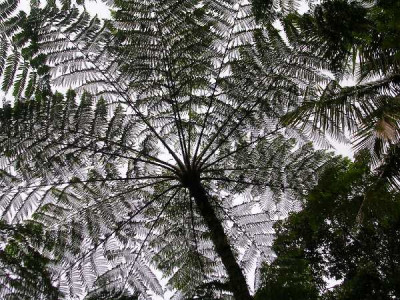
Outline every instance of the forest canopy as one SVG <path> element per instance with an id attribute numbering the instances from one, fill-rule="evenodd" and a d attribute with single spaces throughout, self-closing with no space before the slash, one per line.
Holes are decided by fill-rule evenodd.
<path id="1" fill-rule="evenodd" d="M 255 299 L 372 299 L 396 299 L 400 297 L 399 283 L 400 258 L 399 254 L 400 242 L 400 194 L 390 190 L 387 183 L 370 171 L 369 158 L 365 153 L 361 153 L 354 163 L 341 159 L 321 176 L 317 186 L 307 195 L 304 207 L 300 212 L 291 214 L 288 218 L 275 224 L 276 234 L 273 249 L 277 256 L 273 263 L 264 267 L 264 286 L 259 290 Z M 327 278 L 341 282 L 329 288 Z"/>

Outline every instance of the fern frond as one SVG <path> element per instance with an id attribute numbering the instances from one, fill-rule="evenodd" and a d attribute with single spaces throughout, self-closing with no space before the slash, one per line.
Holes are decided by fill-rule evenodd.
<path id="1" fill-rule="evenodd" d="M 8 56 L 8 57 L 5 64 L 4 75 L 3 73 L 2 89 L 5 93 L 6 92 L 10 89 L 13 83 L 14 77 L 17 71 L 18 66 L 20 58 L 20 55 L 17 49 L 14 47 L 12 54 Z"/>
<path id="2" fill-rule="evenodd" d="M 13 0 L 6 0 L 0 4 L 0 21 L 3 21 L 7 19 L 16 9 L 19 3 L 19 1 Z"/>

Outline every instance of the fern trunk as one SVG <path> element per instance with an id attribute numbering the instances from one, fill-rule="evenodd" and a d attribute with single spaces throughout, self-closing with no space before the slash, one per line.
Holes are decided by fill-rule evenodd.
<path id="1" fill-rule="evenodd" d="M 198 208 L 209 230 L 213 244 L 217 253 L 220 257 L 229 277 L 229 286 L 236 300 L 251 300 L 253 299 L 249 292 L 245 277 L 236 259 L 222 225 L 221 222 L 217 216 L 214 209 L 211 204 L 209 197 L 200 182 L 196 182 L 189 185 L 189 189 L 192 197 L 193 197 Z"/>

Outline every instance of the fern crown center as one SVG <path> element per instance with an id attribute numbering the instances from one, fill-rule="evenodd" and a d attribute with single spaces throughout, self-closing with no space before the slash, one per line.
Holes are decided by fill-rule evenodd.
<path id="1" fill-rule="evenodd" d="M 181 169 L 181 171 L 179 175 L 180 181 L 183 187 L 190 189 L 193 185 L 200 183 L 200 170 L 195 166 L 191 165 L 184 169 Z"/>

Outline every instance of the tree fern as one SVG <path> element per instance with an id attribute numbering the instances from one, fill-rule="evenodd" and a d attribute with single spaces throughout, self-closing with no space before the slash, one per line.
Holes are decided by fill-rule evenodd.
<path id="1" fill-rule="evenodd" d="M 296 108 L 309 88 L 327 79 L 319 71 L 323 60 L 301 51 L 294 51 L 272 25 L 262 27 L 256 24 L 250 3 L 239 1 L 115 1 L 116 9 L 113 22 L 103 23 L 69 4 L 59 10 L 53 6 L 34 11 L 36 25 L 33 65 L 25 91 L 27 98 L 1 108 L 2 195 L 0 199 L 2 218 L 13 225 L 31 217 L 41 224 L 56 245 L 47 252 L 58 259 L 50 271 L 66 298 L 100 294 L 102 290 L 115 291 L 115 296 L 138 292 L 141 300 L 164 294 L 155 270 L 161 270 L 178 299 L 220 294 L 223 299 L 250 299 L 249 279 L 253 270 L 258 274 L 262 262 L 274 258 L 270 248 L 273 236 L 272 224 L 294 210 L 300 210 L 303 194 L 314 185 L 319 173 L 332 158 L 322 151 L 314 151 L 305 136 L 300 140 L 296 129 L 287 130 L 280 122 L 282 116 Z M 64 96 L 49 89 L 61 85 L 74 88 Z M 46 84 L 38 84 L 35 73 L 46 78 Z M 17 81 L 17 96 L 24 94 Z"/>

